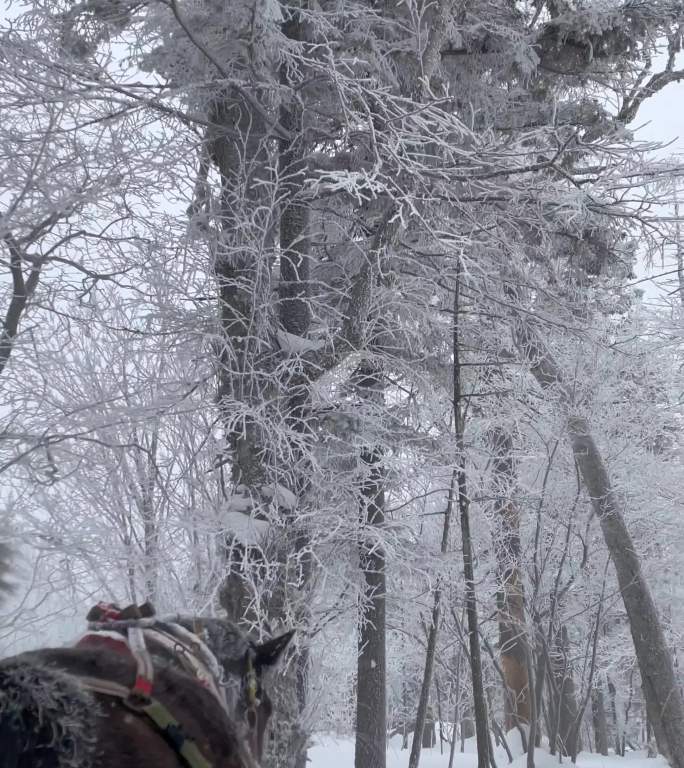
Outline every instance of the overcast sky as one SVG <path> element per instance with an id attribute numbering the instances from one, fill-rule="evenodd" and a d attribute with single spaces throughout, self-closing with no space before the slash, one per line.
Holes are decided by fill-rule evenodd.
<path id="1" fill-rule="evenodd" d="M 669 85 L 662 91 L 644 102 L 639 112 L 638 117 L 630 127 L 634 129 L 638 127 L 635 135 L 640 139 L 659 142 L 665 145 L 657 154 L 664 157 L 674 157 L 684 166 L 684 83 L 674 83 Z M 672 290 L 677 276 L 673 274 L 663 275 L 664 272 L 671 272 L 676 265 L 673 261 L 664 264 L 660 262 L 650 265 L 640 264 L 637 271 L 639 279 L 649 276 L 649 280 L 639 286 L 644 289 L 648 300 L 654 302 L 661 301 Z M 680 215 L 684 214 L 684 188 L 680 198 L 681 206 Z M 681 231 L 684 235 L 684 224 Z"/>

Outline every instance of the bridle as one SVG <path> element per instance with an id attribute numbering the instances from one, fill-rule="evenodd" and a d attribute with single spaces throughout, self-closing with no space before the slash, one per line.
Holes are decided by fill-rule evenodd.
<path id="1" fill-rule="evenodd" d="M 246 671 L 243 685 L 245 692 L 245 700 L 246 704 L 245 715 L 248 731 L 248 738 L 252 752 L 255 757 L 259 756 L 259 720 L 258 709 L 261 702 L 258 697 L 259 689 L 259 684 L 252 653 L 250 649 L 247 654 L 246 661 Z"/>
<path id="2" fill-rule="evenodd" d="M 244 718 L 247 729 L 248 739 L 253 754 L 256 758 L 260 753 L 259 737 L 259 708 L 264 703 L 257 668 L 255 664 L 256 658 L 255 651 L 250 647 L 246 652 L 244 659 L 244 670 L 241 675 L 240 686 L 244 702 Z M 192 623 L 192 634 L 215 660 L 215 657 L 208 647 L 200 639 L 204 632 L 201 619 L 193 618 Z M 221 681 L 219 685 L 223 691 L 226 686 Z M 237 713 L 227 712 L 232 716 Z"/>

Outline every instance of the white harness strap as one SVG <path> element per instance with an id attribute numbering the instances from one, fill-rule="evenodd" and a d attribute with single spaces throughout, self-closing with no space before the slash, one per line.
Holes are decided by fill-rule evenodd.
<path id="1" fill-rule="evenodd" d="M 226 701 L 219 684 L 219 678 L 204 662 L 198 655 L 192 646 L 202 642 L 188 631 L 188 637 L 181 638 L 157 628 L 143 630 L 145 639 L 156 643 L 167 649 L 173 655 L 180 658 L 198 680 L 212 692 L 219 702 L 223 709 L 227 711 Z M 174 625 L 172 630 L 184 629 L 178 625 Z M 212 653 L 206 648 L 207 653 Z"/>
<path id="2" fill-rule="evenodd" d="M 149 696 L 151 691 L 154 678 L 154 668 L 152 659 L 146 646 L 144 631 L 141 627 L 130 627 L 127 632 L 130 649 L 136 661 L 137 667 L 137 676 L 133 691 L 138 691 L 143 695 Z"/>
<path id="3" fill-rule="evenodd" d="M 173 635 L 183 641 L 186 645 L 195 650 L 200 659 L 217 681 L 221 681 L 223 677 L 222 669 L 215 655 L 202 639 L 198 633 L 191 632 L 177 622 L 177 616 L 161 619 L 164 623 L 170 625 Z"/>
<path id="4" fill-rule="evenodd" d="M 77 683 L 87 690 L 110 696 L 114 696 L 121 699 L 127 699 L 130 695 L 130 689 L 115 682 L 103 679 L 85 676 L 77 676 Z"/>
<path id="5" fill-rule="evenodd" d="M 135 689 L 147 680 L 151 686 L 154 674 L 153 664 L 146 643 L 146 639 L 155 642 L 167 650 L 183 664 L 214 696 L 227 714 L 231 715 L 224 692 L 221 685 L 222 675 L 221 668 L 214 654 L 201 638 L 170 619 L 161 619 L 168 630 L 159 628 L 157 617 L 143 619 L 125 620 L 110 620 L 106 622 L 89 622 L 89 631 L 82 639 L 90 635 L 106 637 L 127 645 L 136 662 L 138 669 Z M 120 632 L 112 631 L 115 626 Z"/>

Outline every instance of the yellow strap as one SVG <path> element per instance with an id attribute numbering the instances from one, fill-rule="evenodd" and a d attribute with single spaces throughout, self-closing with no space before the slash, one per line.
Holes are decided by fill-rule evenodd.
<path id="1" fill-rule="evenodd" d="M 213 764 L 206 760 L 193 740 L 184 736 L 180 724 L 160 701 L 152 699 L 146 702 L 137 702 L 130 699 L 131 689 L 111 681 L 88 677 L 81 677 L 78 682 L 84 687 L 89 690 L 118 698 L 132 711 L 138 714 L 143 713 L 148 717 L 171 742 L 173 747 L 190 768 L 213 768 Z"/>
<path id="2" fill-rule="evenodd" d="M 160 701 L 152 699 L 146 704 L 130 707 L 135 711 L 143 712 L 159 729 L 171 742 L 174 748 L 190 768 L 213 768 L 211 763 L 206 760 L 193 740 L 184 735 L 180 724 Z"/>

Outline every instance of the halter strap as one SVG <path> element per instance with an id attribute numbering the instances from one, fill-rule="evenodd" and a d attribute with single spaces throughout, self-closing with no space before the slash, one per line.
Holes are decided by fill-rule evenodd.
<path id="1" fill-rule="evenodd" d="M 146 641 L 154 642 L 171 653 L 215 697 L 226 714 L 231 716 L 221 682 L 221 667 L 215 655 L 199 636 L 179 624 L 177 615 L 166 619 L 148 615 L 127 616 L 115 606 L 97 604 L 97 621 L 88 622 L 89 633 L 80 641 L 80 645 L 96 644 L 98 635 L 111 644 L 117 635 L 120 641 L 117 650 L 130 653 L 137 665 L 136 679 L 132 689 L 111 681 L 88 677 L 78 677 L 82 685 L 91 691 L 119 698 L 133 712 L 145 715 L 157 728 L 189 768 L 213 768 L 212 764 L 206 760 L 193 740 L 185 736 L 181 726 L 161 701 L 152 697 L 154 668 Z M 250 746 L 256 755 L 256 741 L 255 722 L 258 704 L 258 680 L 252 654 L 247 652 L 244 682 L 248 721 Z"/>
<path id="2" fill-rule="evenodd" d="M 227 703 L 214 672 L 212 672 L 195 651 L 176 636 L 158 628 L 144 630 L 144 636 L 147 641 L 155 642 L 170 652 L 181 661 L 182 665 L 198 679 L 202 685 L 211 691 L 222 707 L 227 713 Z"/>
<path id="3" fill-rule="evenodd" d="M 193 673 L 200 683 L 210 690 L 225 711 L 229 714 L 225 697 L 221 689 L 221 668 L 214 654 L 201 638 L 173 621 L 151 617 L 127 619 L 116 618 L 121 614 L 112 611 L 104 616 L 104 620 L 88 622 L 89 632 L 79 643 L 88 644 L 88 638 L 93 638 L 99 635 L 110 637 L 118 634 L 123 644 L 126 644 L 137 665 L 136 680 L 130 694 L 144 699 L 151 696 L 154 678 L 154 668 L 146 643 L 146 639 L 154 641 L 178 657 L 187 670 Z"/>
<path id="4" fill-rule="evenodd" d="M 131 700 L 129 688 L 114 682 L 90 677 L 79 677 L 79 683 L 85 688 L 93 692 L 115 697 L 120 699 L 124 705 L 136 714 L 142 714 L 148 717 L 189 768 L 213 768 L 213 764 L 204 757 L 193 739 L 185 736 L 181 725 L 173 716 L 163 703 L 156 699 L 150 698 L 144 703 L 137 703 Z"/>

